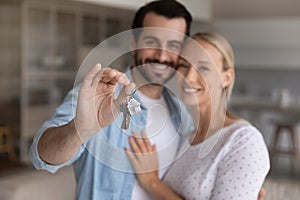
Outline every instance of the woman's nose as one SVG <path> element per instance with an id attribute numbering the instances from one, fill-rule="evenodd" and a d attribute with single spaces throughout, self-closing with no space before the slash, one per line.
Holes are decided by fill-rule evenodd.
<path id="1" fill-rule="evenodd" d="M 191 82 L 193 82 L 197 80 L 198 74 L 195 68 L 194 67 L 190 67 L 187 71 L 185 75 L 185 77 L 186 81 Z"/>

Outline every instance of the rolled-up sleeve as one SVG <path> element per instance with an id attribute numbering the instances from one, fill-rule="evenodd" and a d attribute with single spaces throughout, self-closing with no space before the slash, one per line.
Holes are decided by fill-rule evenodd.
<path id="1" fill-rule="evenodd" d="M 43 169 L 48 171 L 52 173 L 54 173 L 59 169 L 65 166 L 71 165 L 74 161 L 76 161 L 83 151 L 85 147 L 81 146 L 76 155 L 70 160 L 62 164 L 58 165 L 52 165 L 47 163 L 40 158 L 38 150 L 38 144 L 41 137 L 45 131 L 47 129 L 51 127 L 58 127 L 66 124 L 70 122 L 74 117 L 76 112 L 76 108 L 79 90 L 81 86 L 77 86 L 70 91 L 64 100 L 64 101 L 56 110 L 54 114 L 51 118 L 50 120 L 46 121 L 38 131 L 33 140 L 33 142 L 30 148 L 30 157 L 33 164 L 36 169 Z"/>

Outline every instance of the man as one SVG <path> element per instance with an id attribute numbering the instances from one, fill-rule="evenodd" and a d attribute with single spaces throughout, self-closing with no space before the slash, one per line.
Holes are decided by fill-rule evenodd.
<path id="1" fill-rule="evenodd" d="M 154 104 L 161 106 L 166 113 L 162 128 L 157 135 L 153 136 L 153 142 L 157 145 L 157 149 L 164 149 L 164 145 L 169 142 L 171 137 L 174 142 L 166 152 L 172 158 L 165 163 L 160 171 L 160 177 L 165 172 L 168 162 L 176 156 L 176 149 L 181 140 L 181 132 L 185 132 L 181 126 L 180 108 L 170 93 L 164 89 L 163 84 L 173 75 L 179 52 L 184 39 L 184 34 L 188 35 L 192 18 L 188 11 L 178 2 L 171 0 L 151 2 L 138 10 L 134 18 L 132 28 L 143 28 L 142 30 L 134 33 L 133 50 L 135 64 L 128 75 L 138 87 L 138 91 L 134 96 L 142 105 L 142 114 L 133 116 L 128 132 L 122 131 L 116 117 L 120 114 L 119 107 L 125 101 L 127 94 L 130 94 L 135 86 L 124 74 L 112 69 L 106 68 L 97 65 L 88 72 L 80 88 L 78 87 L 71 91 L 50 121 L 45 122 L 34 139 L 31 149 L 31 157 L 36 168 L 43 169 L 53 172 L 64 166 L 73 164 L 77 183 L 76 194 L 76 199 L 149 199 L 148 195 L 140 188 L 130 167 L 124 149 L 128 145 L 128 134 L 132 131 L 146 128 L 146 132 L 151 133 L 159 123 L 158 119 L 150 125 L 147 124 L 157 115 L 148 112 Z M 114 99 L 117 83 L 124 86 L 118 98 Z M 156 27 L 147 32 L 145 27 Z M 167 34 L 162 33 L 162 29 L 169 30 Z"/>
<path id="2" fill-rule="evenodd" d="M 126 153 L 121 151 L 128 145 L 128 135 L 122 131 L 115 117 L 121 103 L 125 101 L 126 95 L 130 93 L 134 86 L 123 73 L 107 68 L 103 69 L 97 64 L 86 76 L 80 88 L 75 88 L 66 98 L 64 102 L 57 110 L 52 119 L 44 124 L 36 136 L 31 148 L 31 157 L 36 168 L 54 172 L 60 168 L 74 163 L 74 167 L 77 184 L 76 195 L 77 199 L 143 199 L 148 198 L 146 193 L 141 189 L 135 179 L 134 174 L 127 170 L 129 162 L 125 161 Z M 163 84 L 173 75 L 179 52 L 184 39 L 184 34 L 188 35 L 192 18 L 184 6 L 173 0 L 153 1 L 138 10 L 134 18 L 132 28 L 153 27 L 160 28 L 160 30 L 141 31 L 134 33 L 133 49 L 139 49 L 133 51 L 135 63 L 130 75 L 138 87 L 138 92 L 134 97 L 142 103 L 142 117 L 134 115 L 132 121 L 140 124 L 142 128 L 148 130 L 158 125 L 147 126 L 152 114 L 147 115 L 147 111 L 154 102 L 161 106 L 168 112 L 162 129 L 154 140 L 158 144 L 158 149 L 163 148 L 164 144 L 174 138 L 174 145 L 180 141 L 179 128 L 181 120 L 176 102 L 170 93 L 164 90 Z M 124 86 L 117 99 L 113 100 L 117 83 Z M 176 153 L 174 147 L 167 151 L 174 157 Z M 129 131 L 136 130 L 136 126 L 131 124 Z M 98 152 L 106 152 L 104 156 L 100 155 L 94 155 Z M 110 145 L 102 138 L 104 134 L 109 141 Z M 162 33 L 161 29 L 170 30 L 167 34 Z M 72 96 L 79 99 L 72 102 Z M 72 112 L 73 107 L 77 107 L 76 111 Z M 112 146 L 119 147 L 113 150 Z M 160 174 L 163 175 L 164 169 Z M 100 134 L 95 134 L 100 131 Z"/>

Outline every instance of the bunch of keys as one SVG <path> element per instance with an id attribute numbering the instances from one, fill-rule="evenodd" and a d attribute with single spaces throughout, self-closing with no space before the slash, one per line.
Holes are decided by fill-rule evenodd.
<path id="1" fill-rule="evenodd" d="M 129 128 L 130 122 L 130 117 L 133 115 L 140 113 L 141 111 L 140 103 L 135 99 L 133 97 L 134 92 L 126 97 L 126 102 L 121 104 L 120 106 L 120 110 L 123 114 L 124 117 L 123 120 L 121 127 L 122 129 L 127 130 Z"/>

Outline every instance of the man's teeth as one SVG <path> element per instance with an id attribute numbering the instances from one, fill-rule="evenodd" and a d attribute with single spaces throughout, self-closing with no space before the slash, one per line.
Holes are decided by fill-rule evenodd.
<path id="1" fill-rule="evenodd" d="M 193 93 L 197 91 L 196 89 L 188 88 L 184 88 L 184 91 L 188 93 Z"/>
<path id="2" fill-rule="evenodd" d="M 156 68 L 164 70 L 168 68 L 167 67 L 166 65 L 155 65 Z"/>

